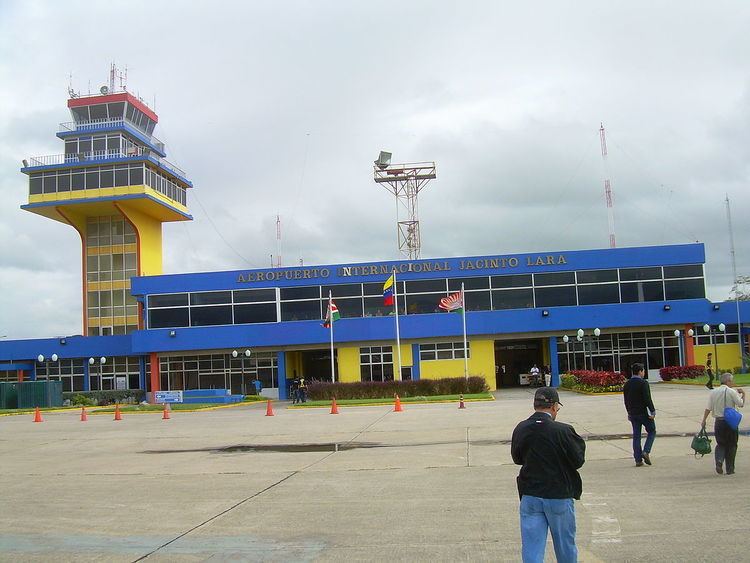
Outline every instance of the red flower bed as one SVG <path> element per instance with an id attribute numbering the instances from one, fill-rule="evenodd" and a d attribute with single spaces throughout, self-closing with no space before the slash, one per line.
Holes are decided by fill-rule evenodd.
<path id="1" fill-rule="evenodd" d="M 618 372 L 583 370 L 574 370 L 569 373 L 575 376 L 578 383 L 587 387 L 598 388 L 610 388 L 624 385 L 625 377 L 622 373 Z"/>
<path id="2" fill-rule="evenodd" d="M 669 366 L 659 369 L 660 375 L 663 381 L 669 381 L 673 379 L 694 379 L 705 375 L 705 366 L 701 365 L 693 365 L 691 366 Z"/>

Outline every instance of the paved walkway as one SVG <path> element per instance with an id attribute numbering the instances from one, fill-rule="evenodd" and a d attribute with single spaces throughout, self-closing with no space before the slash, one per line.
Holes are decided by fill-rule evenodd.
<path id="1" fill-rule="evenodd" d="M 103 414 L 82 423 L 74 412 L 45 415 L 45 423 L 33 424 L 31 416 L 0 417 L 0 499 L 0 561 L 136 561 L 145 558 L 156 561 L 384 561 L 520 561 L 517 493 L 509 441 L 514 425 L 531 413 L 532 388 L 498 392 L 496 402 L 468 403 L 465 411 L 452 404 L 406 405 L 404 413 L 394 413 L 390 407 L 342 407 L 336 417 L 324 409 L 287 409 L 278 403 L 275 417 L 265 417 L 265 404 L 206 412 L 172 413 L 172 420 L 162 421 L 160 415 L 126 415 L 120 423 Z M 748 559 L 750 544 L 747 504 L 750 443 L 741 435 L 736 476 L 716 476 L 712 458 L 694 459 L 689 438 L 698 428 L 707 393 L 704 388 L 661 384 L 652 386 L 658 412 L 653 467 L 634 468 L 621 396 L 594 397 L 562 392 L 561 420 L 573 424 L 587 439 L 587 461 L 583 469 L 584 497 L 577 503 L 579 547 L 582 561 L 704 561 Z"/>

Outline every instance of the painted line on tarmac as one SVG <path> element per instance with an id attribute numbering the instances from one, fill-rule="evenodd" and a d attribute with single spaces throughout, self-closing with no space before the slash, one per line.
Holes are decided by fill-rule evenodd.
<path id="1" fill-rule="evenodd" d="M 272 489 L 298 474 L 303 472 L 338 452 L 338 447 L 336 450 L 326 454 L 318 460 L 292 473 L 261 490 L 251 495 L 209 518 L 161 545 L 133 561 L 135 563 L 146 559 L 152 555 L 174 543 L 196 530 L 210 523 L 240 506 Z M 392 412 L 390 409 L 381 416 L 363 428 L 354 436 L 348 441 L 344 443 L 348 444 L 352 442 L 371 427 L 379 422 Z"/>
<path id="2" fill-rule="evenodd" d="M 583 493 L 581 502 L 590 514 L 592 523 L 591 542 L 595 544 L 604 543 L 622 543 L 620 523 L 607 503 L 599 501 L 592 493 Z"/>

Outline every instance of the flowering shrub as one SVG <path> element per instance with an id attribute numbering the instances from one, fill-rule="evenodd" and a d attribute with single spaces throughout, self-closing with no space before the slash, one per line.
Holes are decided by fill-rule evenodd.
<path id="1" fill-rule="evenodd" d="M 619 372 L 615 372 L 584 370 L 574 370 L 562 376 L 563 386 L 564 387 L 582 391 L 597 393 L 614 392 L 622 391 L 625 380 L 625 376 Z"/>
<path id="2" fill-rule="evenodd" d="M 705 366 L 701 365 L 693 365 L 691 366 L 668 366 L 660 369 L 659 372 L 663 381 L 669 381 L 673 379 L 694 379 L 705 375 Z"/>
<path id="3" fill-rule="evenodd" d="M 569 374 L 561 374 L 560 378 L 561 380 L 561 387 L 568 389 L 573 389 L 577 381 L 576 376 Z"/>

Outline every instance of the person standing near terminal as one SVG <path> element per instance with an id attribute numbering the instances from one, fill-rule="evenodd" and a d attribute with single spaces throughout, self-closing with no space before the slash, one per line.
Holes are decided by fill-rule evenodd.
<path id="1" fill-rule="evenodd" d="M 720 377 L 720 386 L 712 390 L 709 396 L 708 403 L 703 416 L 702 427 L 705 428 L 708 415 L 711 414 L 715 420 L 714 429 L 717 444 L 715 450 L 715 468 L 718 475 L 723 473 L 723 464 L 726 463 L 726 475 L 732 475 L 735 471 L 735 462 L 738 440 L 738 430 L 731 427 L 724 418 L 724 408 L 730 408 L 743 407 L 745 400 L 745 391 L 741 388 L 732 389 L 733 375 L 729 373 L 723 373 Z"/>
<path id="2" fill-rule="evenodd" d="M 581 500 L 582 483 L 578 470 L 585 463 L 585 442 L 570 425 L 555 421 L 561 406 L 557 390 L 551 387 L 539 387 L 534 396 L 534 414 L 517 425 L 512 436 L 511 453 L 514 463 L 522 466 L 517 479 L 517 484 L 520 500 L 520 523 L 522 543 L 522 556 L 524 563 L 542 563 L 544 559 L 548 528 L 551 533 L 557 562 L 568 563 L 577 562 L 575 499 Z"/>
<path id="3" fill-rule="evenodd" d="M 642 467 L 644 462 L 648 465 L 652 465 L 650 454 L 656 436 L 655 417 L 655 408 L 651 396 L 649 384 L 644 378 L 644 364 L 636 363 L 631 366 L 632 377 L 626 381 L 623 390 L 625 407 L 632 426 L 633 438 L 633 451 L 636 467 Z M 647 437 L 644 445 L 641 444 L 641 431 L 643 427 L 647 431 Z"/>
<path id="4" fill-rule="evenodd" d="M 706 373 L 708 377 L 708 382 L 706 383 L 706 387 L 713 390 L 713 385 L 714 377 L 712 369 L 712 354 L 710 351 L 707 355 L 706 364 Z"/>
<path id="5" fill-rule="evenodd" d="M 305 403 L 307 399 L 306 396 L 306 385 L 305 381 L 304 376 L 300 376 L 298 386 L 298 402 Z"/>

